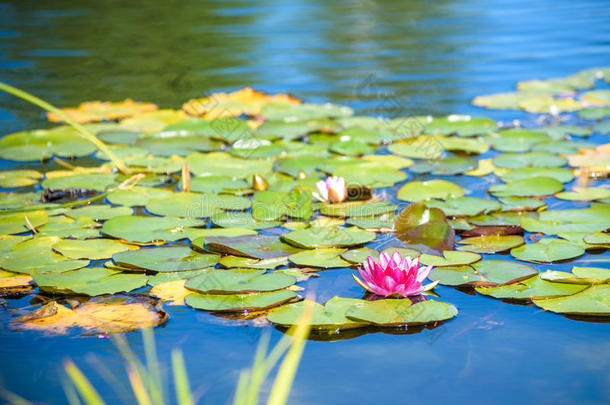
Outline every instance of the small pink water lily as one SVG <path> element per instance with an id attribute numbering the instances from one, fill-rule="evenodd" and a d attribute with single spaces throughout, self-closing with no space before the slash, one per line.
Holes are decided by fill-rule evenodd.
<path id="1" fill-rule="evenodd" d="M 425 267 L 419 267 L 419 258 L 403 257 L 396 251 L 390 257 L 384 253 L 380 253 L 379 258 L 379 263 L 376 263 L 370 255 L 363 264 L 363 268 L 358 269 L 364 281 L 353 275 L 354 280 L 368 291 L 374 294 L 389 297 L 406 297 L 420 294 L 433 288 L 439 282 L 437 281 L 423 287 L 422 282 L 428 275 L 432 269 L 432 265 Z"/>
<path id="2" fill-rule="evenodd" d="M 314 192 L 313 196 L 320 201 L 333 203 L 337 202 L 341 202 L 345 200 L 347 196 L 347 188 L 345 180 L 343 177 L 333 176 L 334 177 L 329 177 L 324 181 L 320 181 L 315 184 L 319 192 Z"/>

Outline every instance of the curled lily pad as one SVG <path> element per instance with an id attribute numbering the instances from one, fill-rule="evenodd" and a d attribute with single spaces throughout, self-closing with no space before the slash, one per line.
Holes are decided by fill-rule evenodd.
<path id="1" fill-rule="evenodd" d="M 208 311 L 223 312 L 238 312 L 249 311 L 249 312 L 266 310 L 283 304 L 295 299 L 298 295 L 293 291 L 284 289 L 276 291 L 248 294 L 199 294 L 197 293 L 189 294 L 185 299 L 186 304 L 191 307 Z"/>
<path id="2" fill-rule="evenodd" d="M 196 292 L 208 294 L 235 294 L 267 292 L 283 289 L 292 285 L 296 282 L 295 278 L 286 274 L 277 272 L 265 274 L 265 270 L 249 269 L 238 269 L 218 270 L 210 271 L 190 279 L 186 282 L 185 287 Z"/>
<path id="3" fill-rule="evenodd" d="M 362 300 L 346 298 L 334 297 L 324 304 L 315 303 L 310 303 L 313 307 L 313 314 L 310 323 L 312 329 L 347 329 L 360 327 L 368 325 L 368 322 L 355 321 L 346 317 L 346 311 L 355 304 L 362 302 Z M 289 304 L 270 311 L 267 318 L 270 322 L 284 326 L 291 326 L 297 324 L 303 313 L 306 305 L 308 305 L 307 300 L 295 303 Z"/>
<path id="4" fill-rule="evenodd" d="M 476 291 L 482 294 L 502 299 L 518 299 L 516 300 L 548 298 L 572 295 L 585 289 L 588 286 L 567 283 L 551 282 L 542 279 L 538 274 L 527 279 L 501 285 L 494 287 L 476 287 Z"/>
<path id="5" fill-rule="evenodd" d="M 453 286 L 467 285 L 482 286 L 495 286 L 499 284 L 526 279 L 537 274 L 537 270 L 531 266 L 526 264 L 512 261 L 494 260 L 482 260 L 470 266 L 445 267 L 433 269 L 428 278 L 433 281 L 437 281 L 441 284 Z"/>
<path id="6" fill-rule="evenodd" d="M 424 205 L 420 203 L 415 203 L 404 209 L 398 216 L 394 225 L 394 231 L 398 239 L 408 243 L 423 244 L 438 250 L 450 250 L 454 248 L 455 233 L 453 229 L 446 220 L 444 212 L 437 208 L 428 208 Z"/>
<path id="7" fill-rule="evenodd" d="M 457 308 L 450 304 L 433 300 L 427 300 L 412 304 L 409 299 L 385 299 L 374 301 L 362 301 L 354 304 L 347 310 L 346 315 L 349 319 L 353 319 L 358 321 L 371 323 L 378 326 L 420 325 L 432 323 L 446 320 L 456 316 L 458 312 Z"/>
<path id="8" fill-rule="evenodd" d="M 202 254 L 194 251 L 187 247 L 157 247 L 117 253 L 112 256 L 115 263 L 129 268 L 153 271 L 158 272 L 171 272 L 186 271 L 205 268 L 216 264 L 220 258 L 220 255 L 210 254 Z"/>
<path id="9" fill-rule="evenodd" d="M 346 252 L 346 249 L 336 248 L 318 248 L 316 249 L 307 250 L 291 255 L 288 259 L 294 264 L 302 266 L 326 268 L 331 268 L 348 267 L 352 264 L 341 257 L 341 255 Z"/>
<path id="10" fill-rule="evenodd" d="M 97 239 L 79 240 L 65 239 L 57 242 L 53 245 L 53 249 L 57 251 L 67 258 L 76 259 L 81 259 L 98 260 L 112 257 L 113 254 L 130 250 L 137 249 L 137 246 L 129 245 L 123 243 L 117 240 L 111 239 L 95 238 Z"/>
<path id="11" fill-rule="evenodd" d="M 504 197 L 515 196 L 519 197 L 540 196 L 544 196 L 551 195 L 560 191 L 563 190 L 563 184 L 554 178 L 548 177 L 530 177 L 509 182 L 509 183 L 491 186 L 488 190 L 492 195 L 499 197 Z"/>
<path id="12" fill-rule="evenodd" d="M 461 239 L 458 243 L 464 246 L 457 246 L 457 250 L 462 250 L 479 253 L 492 253 L 501 252 L 523 245 L 525 241 L 522 236 L 514 235 L 490 235 L 486 236 L 482 236 L 466 238 Z"/>
<path id="13" fill-rule="evenodd" d="M 535 262 L 550 262 L 564 260 L 574 258 L 584 254 L 584 249 L 580 246 L 576 245 L 564 240 L 548 238 L 544 238 L 535 243 L 524 245 L 511 249 L 511 255 L 520 260 Z"/>
<path id="14" fill-rule="evenodd" d="M 475 253 L 445 250 L 441 256 L 426 254 L 422 254 L 419 258 L 420 262 L 425 265 L 431 265 L 435 267 L 465 265 L 473 263 L 481 260 L 481 256 Z"/>
<path id="15" fill-rule="evenodd" d="M 189 237 L 190 227 L 205 225 L 203 221 L 188 218 L 162 217 L 138 216 L 123 216 L 110 219 L 105 222 L 102 228 L 102 233 L 112 237 L 121 239 L 132 242 L 143 244 L 152 244 L 165 241 L 174 241 Z"/>
<path id="16" fill-rule="evenodd" d="M 585 278 L 591 278 L 596 279 L 602 282 L 607 282 L 610 278 L 610 270 L 605 268 L 585 267 L 580 267 L 576 266 L 572 268 L 572 273 L 578 277 Z"/>
<path id="17" fill-rule="evenodd" d="M 414 202 L 418 202 L 434 198 L 443 200 L 452 197 L 460 197 L 464 195 L 464 190 L 459 186 L 450 182 L 442 180 L 431 180 L 427 181 L 412 181 L 402 186 L 398 191 L 396 195 L 397 198 L 404 201 Z"/>
<path id="18" fill-rule="evenodd" d="M 610 295 L 610 285 L 605 284 L 603 285 L 594 285 L 578 293 L 563 297 L 543 299 L 533 299 L 534 304 L 548 311 L 577 315 L 610 316 L 610 302 L 608 298 Z"/>
<path id="19" fill-rule="evenodd" d="M 41 290 L 54 293 L 73 294 L 81 294 L 93 296 L 105 294 L 112 294 L 120 292 L 127 292 L 145 286 L 148 278 L 144 275 L 132 274 L 127 274 L 100 267 L 88 267 L 82 269 L 63 272 L 48 272 L 34 271 L 32 274 L 34 280 Z"/>
<path id="20" fill-rule="evenodd" d="M 366 231 L 355 227 L 342 228 L 330 227 L 312 228 L 296 230 L 286 234 L 281 235 L 282 239 L 287 242 L 296 246 L 309 249 L 313 248 L 334 247 L 344 247 L 357 245 L 372 241 L 376 235 L 375 233 Z"/>
<path id="21" fill-rule="evenodd" d="M 300 249 L 282 242 L 278 236 L 272 235 L 263 235 L 257 234 L 255 235 L 248 235 L 232 237 L 214 236 L 207 237 L 203 240 L 204 246 L 197 240 L 193 240 L 192 245 L 196 248 L 201 248 L 205 247 L 216 252 L 246 257 L 256 259 L 268 259 L 280 257 L 286 257 L 300 251 Z"/>

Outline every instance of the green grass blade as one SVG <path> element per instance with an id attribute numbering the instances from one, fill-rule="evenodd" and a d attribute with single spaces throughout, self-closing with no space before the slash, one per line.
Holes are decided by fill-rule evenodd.
<path id="1" fill-rule="evenodd" d="M 55 114 L 62 118 L 66 123 L 78 131 L 81 136 L 91 142 L 113 162 L 118 169 L 124 173 L 128 174 L 130 172 L 123 163 L 108 147 L 108 146 L 99 139 L 90 131 L 80 124 L 77 123 L 62 111 L 45 101 L 33 95 L 2 82 L 0 82 L 0 90 L 4 91 L 15 96 Z"/>
<path id="2" fill-rule="evenodd" d="M 182 352 L 179 350 L 173 350 L 171 355 L 172 359 L 172 363 L 177 400 L 177 405 L 193 405 L 193 401 L 186 369 L 183 358 Z"/>
<path id="3" fill-rule="evenodd" d="M 154 404 L 164 404 L 163 390 L 163 386 L 157 353 L 152 330 L 147 328 L 142 330 L 142 334 L 145 352 L 146 366 L 149 377 L 149 390 Z"/>
<path id="4" fill-rule="evenodd" d="M 80 370 L 72 361 L 66 360 L 64 363 L 64 369 L 72 381 L 81 396 L 87 405 L 104 405 L 105 403 L 83 373 Z"/>

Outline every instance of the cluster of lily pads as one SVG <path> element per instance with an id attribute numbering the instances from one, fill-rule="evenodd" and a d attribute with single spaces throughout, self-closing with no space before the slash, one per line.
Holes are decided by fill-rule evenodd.
<path id="1" fill-rule="evenodd" d="M 351 108 L 333 104 L 310 104 L 286 94 L 270 95 L 247 88 L 188 101 L 178 110 L 157 108 L 154 104 L 139 102 L 90 102 L 61 111 L 98 137 L 124 165 L 119 166 L 71 125 L 12 133 L 0 139 L 1 159 L 38 163 L 0 172 L 0 294 L 9 297 L 38 292 L 34 302 L 42 306 L 33 312 L 15 311 L 14 327 L 63 333 L 75 325 L 89 331 L 129 330 L 166 321 L 167 315 L 156 300 L 247 319 L 262 317 L 282 327 L 296 323 L 302 311 L 307 279 L 329 269 L 344 269 L 346 278 L 365 261 L 396 252 L 435 267 L 427 278 L 440 284 L 470 289 L 500 299 L 527 300 L 544 309 L 564 314 L 606 316 L 610 315 L 610 270 L 605 267 L 574 267 L 571 272 L 539 271 L 534 264 L 561 262 L 610 248 L 610 190 L 605 182 L 610 168 L 610 147 L 587 141 L 590 135 L 609 133 L 610 90 L 590 90 L 599 78 L 610 82 L 610 69 L 590 69 L 567 78 L 519 83 L 517 93 L 479 97 L 473 103 L 492 108 L 520 108 L 541 114 L 531 125 L 503 124 L 489 118 L 464 116 L 379 118 L 353 115 Z M 313 328 L 335 330 L 371 326 L 432 325 L 457 315 L 455 306 L 428 298 L 436 293 L 428 290 L 426 297 L 381 297 L 368 293 L 361 299 L 337 297 L 314 306 Z M 338 194 L 319 185 L 331 176 L 325 184 L 342 184 Z M 563 201 L 571 208 L 553 210 L 549 202 Z M 507 261 L 485 256 L 507 252 Z M 118 306 L 135 307 L 130 318 Z M 62 122 L 62 115 L 48 114 L 49 121 Z"/>

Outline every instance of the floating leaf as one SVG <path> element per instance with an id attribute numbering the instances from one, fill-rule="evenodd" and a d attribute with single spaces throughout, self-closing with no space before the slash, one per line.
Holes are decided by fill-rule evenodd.
<path id="1" fill-rule="evenodd" d="M 159 283 L 152 287 L 150 291 L 150 295 L 158 298 L 165 302 L 169 302 L 169 305 L 185 305 L 184 301 L 187 295 L 191 294 L 193 292 L 185 288 L 185 280 L 179 279 L 181 280 L 175 280 Z"/>
<path id="2" fill-rule="evenodd" d="M 343 259 L 341 255 L 346 252 L 346 249 L 336 248 L 319 248 L 317 249 L 307 250 L 291 255 L 288 259 L 294 264 L 302 266 L 326 268 L 350 267 L 351 263 Z"/>
<path id="3" fill-rule="evenodd" d="M 0 255 L 0 267 L 7 270 L 19 273 L 30 274 L 34 271 L 52 272 L 59 272 L 72 270 L 84 267 L 89 264 L 89 260 L 71 260 L 59 254 L 53 252 L 52 247 L 62 239 L 55 237 L 42 236 L 34 239 L 25 240 L 17 244 L 10 250 Z"/>
<path id="4" fill-rule="evenodd" d="M 118 102 L 110 102 L 94 101 L 81 103 L 78 107 L 72 108 L 64 108 L 60 110 L 74 121 L 78 123 L 98 122 L 105 120 L 114 120 L 129 117 L 143 113 L 157 110 L 157 106 L 151 103 L 137 102 L 130 99 L 125 99 L 124 101 Z M 46 117 L 52 122 L 64 122 L 62 118 L 54 113 L 49 112 Z"/>
<path id="5" fill-rule="evenodd" d="M 388 187 L 407 179 L 407 174 L 390 166 L 375 162 L 360 162 L 357 164 L 347 164 L 341 165 L 332 171 L 333 175 L 345 178 L 348 185 L 363 185 L 375 188 L 378 187 Z"/>
<path id="6" fill-rule="evenodd" d="M 251 207 L 250 199 L 243 197 L 219 194 L 205 194 L 185 192 L 177 192 L 168 197 L 151 199 L 146 204 L 146 209 L 150 212 L 157 215 L 191 218 L 208 218 L 221 209 L 232 210 L 244 210 Z"/>
<path id="7" fill-rule="evenodd" d="M 328 227 L 322 228 L 313 228 L 297 230 L 281 235 L 283 240 L 296 246 L 309 249 L 315 248 L 334 247 L 344 247 L 357 245 L 372 241 L 376 237 L 375 233 L 366 231 L 355 227 L 342 228 Z"/>
<path id="8" fill-rule="evenodd" d="M 367 326 L 368 322 L 359 322 L 346 318 L 346 311 L 355 304 L 362 302 L 362 300 L 346 298 L 333 297 L 323 305 L 318 303 L 305 300 L 300 302 L 289 304 L 270 311 L 267 317 L 269 321 L 286 327 L 296 325 L 300 320 L 306 305 L 313 305 L 313 313 L 310 325 L 312 329 L 347 329 Z"/>
<path id="9" fill-rule="evenodd" d="M 186 282 L 185 287 L 198 293 L 213 294 L 231 294 L 267 292 L 283 289 L 292 285 L 296 282 L 295 278 L 289 275 L 281 273 L 272 273 L 264 274 L 266 270 L 248 269 L 241 269 L 218 270 L 214 270 L 192 278 Z"/>
<path id="10" fill-rule="evenodd" d="M 63 335 L 75 328 L 87 333 L 124 333 L 140 329 L 153 327 L 167 320 L 167 313 L 157 307 L 152 301 L 141 298 L 118 297 L 91 299 L 71 309 L 52 301 L 40 308 L 19 318 L 13 319 L 11 323 L 14 328 L 22 330 L 35 330 L 50 334 Z"/>
<path id="11" fill-rule="evenodd" d="M 396 195 L 397 198 L 404 201 L 414 202 L 418 202 L 434 198 L 443 200 L 452 197 L 452 198 L 464 196 L 464 192 L 460 186 L 450 182 L 442 180 L 431 180 L 427 181 L 412 181 L 402 186 L 398 191 Z"/>
<path id="12" fill-rule="evenodd" d="M 442 252 L 442 256 L 439 256 L 427 254 L 423 254 L 418 258 L 423 265 L 431 265 L 435 267 L 466 265 L 479 261 L 482 257 L 475 253 L 446 250 Z"/>
<path id="13" fill-rule="evenodd" d="M 422 301 L 414 304 L 408 299 L 385 299 L 374 301 L 362 301 L 354 304 L 347 310 L 346 315 L 348 318 L 364 322 L 368 322 L 378 326 L 420 325 L 443 321 L 451 318 L 457 315 L 458 311 L 453 305 L 438 301 L 430 300 Z"/>
<path id="14" fill-rule="evenodd" d="M 279 257 L 267 259 L 255 259 L 244 257 L 238 256 L 228 255 L 221 258 L 219 262 L 222 265 L 229 268 L 243 268 L 266 269 L 272 269 L 277 267 L 282 266 L 288 265 L 288 257 Z"/>
<path id="15" fill-rule="evenodd" d="M 505 236 L 499 235 L 491 235 L 487 236 L 482 236 L 466 238 L 461 239 L 458 243 L 465 246 L 458 246 L 456 250 L 462 250 L 479 253 L 494 253 L 501 252 L 523 245 L 525 241 L 522 236 L 512 235 Z"/>
<path id="16" fill-rule="evenodd" d="M 203 241 L 195 240 L 191 244 L 196 248 L 201 248 L 205 247 L 216 252 L 246 257 L 256 259 L 268 259 L 282 257 L 286 257 L 301 250 L 282 242 L 278 236 L 272 235 L 258 235 L 248 235 L 233 237 L 214 236 L 206 237 Z"/>
<path id="17" fill-rule="evenodd" d="M 457 216 L 473 216 L 495 211 L 500 210 L 501 206 L 497 201 L 488 199 L 469 197 L 449 197 L 444 201 L 432 200 L 428 200 L 424 202 L 427 207 L 433 207 L 442 210 L 446 216 L 456 217 Z"/>
<path id="18" fill-rule="evenodd" d="M 594 285 L 581 292 L 569 296 L 556 298 L 544 299 L 533 299 L 534 304 L 548 311 L 577 315 L 609 316 L 610 314 L 610 285 Z"/>
<path id="19" fill-rule="evenodd" d="M 460 136 L 474 136 L 488 133 L 497 129 L 497 123 L 493 120 L 489 118 L 479 117 L 472 117 L 468 115 L 454 115 L 456 114 L 443 117 L 437 117 L 425 123 L 425 130 L 430 133 L 451 134 L 456 134 Z"/>
<path id="20" fill-rule="evenodd" d="M 116 217 L 130 215 L 133 213 L 132 209 L 127 207 L 113 207 L 105 205 L 90 205 L 65 211 L 65 215 L 72 218 L 77 219 L 82 217 L 86 217 L 95 220 L 105 220 Z"/>
<path id="21" fill-rule="evenodd" d="M 87 267 L 82 269 L 63 272 L 45 272 L 37 271 L 31 272 L 34 280 L 41 290 L 53 293 L 70 294 L 80 294 L 94 296 L 105 294 L 114 294 L 120 292 L 127 292 L 145 286 L 148 278 L 144 275 L 132 274 L 127 274 L 104 268 L 96 267 Z"/>
<path id="22" fill-rule="evenodd" d="M 493 286 L 504 283 L 525 279 L 537 274 L 537 270 L 531 266 L 526 264 L 512 261 L 494 260 L 482 260 L 468 266 L 434 268 L 428 278 L 433 281 L 437 281 L 441 284 L 453 286 L 467 285 L 480 286 Z"/>
<path id="23" fill-rule="evenodd" d="M 515 196 L 519 197 L 540 196 L 548 196 L 563 190 L 563 184 L 554 178 L 548 177 L 530 177 L 509 182 L 509 183 L 491 186 L 488 190 L 492 195 L 499 197 L 504 197 Z"/>
<path id="24" fill-rule="evenodd" d="M 309 191 L 296 188 L 288 193 L 277 191 L 259 191 L 253 196 L 252 203 L 252 215 L 255 220 L 260 221 L 272 221 L 287 216 L 295 218 L 309 219 L 313 215 L 311 193 Z"/>
<path id="25" fill-rule="evenodd" d="M 373 216 L 388 213 L 393 213 L 397 207 L 397 206 L 386 201 L 375 201 L 371 202 L 354 202 L 338 204 L 322 204 L 320 210 L 321 214 L 338 217 L 352 217 Z"/>
<path id="26" fill-rule="evenodd" d="M 47 223 L 49 219 L 45 211 L 29 211 L 31 212 L 8 214 L 0 214 L 0 234 L 16 234 L 31 231 L 31 227 L 35 228 Z"/>
<path id="27" fill-rule="evenodd" d="M 171 191 L 165 189 L 150 187 L 135 186 L 125 189 L 117 189 L 110 192 L 105 196 L 110 203 L 117 205 L 130 206 L 144 206 L 149 200 L 159 198 L 166 198 L 173 194 Z"/>
<path id="28" fill-rule="evenodd" d="M 217 175 L 215 176 L 196 177 L 191 179 L 191 191 L 202 193 L 215 193 L 239 191 L 251 188 L 245 179 L 235 179 L 229 176 L 221 176 Z"/>
<path id="29" fill-rule="evenodd" d="M 23 187 L 31 185 L 37 184 L 40 178 L 42 178 L 42 174 L 35 170 L 8 170 L 0 172 L 0 187 L 10 188 L 15 187 Z"/>
<path id="30" fill-rule="evenodd" d="M 535 243 L 525 245 L 511 249 L 511 255 L 520 260 L 535 262 L 550 262 L 564 260 L 574 258 L 584 254 L 584 250 L 582 247 L 560 239 L 544 238 Z"/>
<path id="31" fill-rule="evenodd" d="M 572 295 L 581 291 L 588 287 L 582 285 L 545 281 L 537 275 L 526 279 L 508 284 L 500 285 L 496 287 L 476 287 L 476 291 L 482 294 L 502 299 L 535 299 L 556 297 Z"/>
<path id="32" fill-rule="evenodd" d="M 553 178 L 563 183 L 568 183 L 574 179 L 574 175 L 571 170 L 563 168 L 547 168 L 527 167 L 507 171 L 500 175 L 501 179 L 506 182 L 521 180 L 532 177 L 548 177 Z"/>
<path id="33" fill-rule="evenodd" d="M 571 192 L 565 192 L 557 193 L 555 196 L 560 199 L 574 201 L 588 201 L 605 199 L 610 198 L 610 189 L 602 187 L 574 187 Z"/>
<path id="34" fill-rule="evenodd" d="M 160 272 L 171 272 L 186 271 L 205 268 L 216 265 L 221 256 L 212 254 L 203 254 L 193 251 L 187 247 L 157 247 L 117 253 L 112 256 L 115 263 L 129 268 Z"/>
<path id="35" fill-rule="evenodd" d="M 514 128 L 491 133 L 484 139 L 495 149 L 502 152 L 526 152 L 530 150 L 534 144 L 551 139 L 546 133 L 524 129 Z"/>
<path id="36" fill-rule="evenodd" d="M 57 251 L 67 258 L 74 259 L 81 259 L 98 260 L 112 257 L 114 253 L 123 252 L 129 250 L 137 249 L 137 246 L 127 245 L 119 241 L 111 239 L 96 238 L 98 239 L 76 240 L 66 239 L 59 241 L 53 245 L 53 249 Z"/>
<path id="37" fill-rule="evenodd" d="M 460 174 L 474 169 L 478 166 L 476 160 L 468 157 L 452 156 L 446 158 L 431 160 L 423 160 L 416 163 L 410 167 L 410 170 L 415 173 L 428 173 L 434 175 L 451 175 Z"/>
<path id="38" fill-rule="evenodd" d="M 567 160 L 565 158 L 546 152 L 530 152 L 526 153 L 503 153 L 493 158 L 494 165 L 503 168 L 516 169 L 526 167 L 560 167 L 566 164 Z"/>
<path id="39" fill-rule="evenodd" d="M 110 186 L 115 184 L 115 174 L 104 173 L 92 174 L 80 174 L 76 174 L 63 176 L 62 177 L 46 178 L 42 183 L 42 187 L 52 189 L 63 189 L 76 188 L 100 191 L 105 191 Z"/>
<path id="40" fill-rule="evenodd" d="M 190 294 L 186 297 L 185 301 L 187 305 L 197 309 L 220 312 L 242 312 L 246 311 L 250 312 L 266 310 L 286 303 L 297 297 L 296 293 L 290 290 L 285 289 L 276 291 L 250 294 L 200 294 L 196 293 Z"/>
<path id="41" fill-rule="evenodd" d="M 264 159 L 245 159 L 234 157 L 227 153 L 221 152 L 211 152 L 206 154 L 198 153 L 191 154 L 187 158 L 187 162 L 191 171 L 197 176 L 214 176 L 225 175 L 229 173 L 236 178 L 246 178 L 256 173 L 267 173 L 272 171 L 273 161 Z"/>
<path id="42" fill-rule="evenodd" d="M 281 221 L 274 221 L 256 220 L 250 212 L 219 211 L 211 215 L 211 221 L 217 226 L 229 228 L 243 228 L 255 230 L 260 229 L 266 229 L 275 227 L 281 225 Z M 311 204 L 311 199 L 309 199 L 309 203 Z"/>
<path id="43" fill-rule="evenodd" d="M 428 208 L 420 203 L 415 203 L 404 209 L 398 216 L 394 225 L 394 231 L 398 239 L 408 243 L 423 244 L 437 250 L 450 250 L 454 248 L 455 233 L 453 229 L 447 222 L 443 211 L 437 208 Z"/>
<path id="44" fill-rule="evenodd" d="M 174 241 L 189 237 L 190 227 L 204 225 L 203 221 L 188 218 L 137 216 L 124 216 L 110 219 L 103 224 L 102 231 L 106 235 L 132 242 L 143 244 L 152 244 L 165 241 Z"/>
<path id="45" fill-rule="evenodd" d="M 25 131 L 7 135 L 0 139 L 0 158 L 9 160 L 30 161 L 38 161 L 48 159 L 55 155 L 62 157 L 79 157 L 88 155 L 94 152 L 97 148 L 91 142 L 83 137 L 74 129 L 68 126 L 62 126 L 47 130 L 41 130 Z"/>

